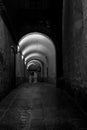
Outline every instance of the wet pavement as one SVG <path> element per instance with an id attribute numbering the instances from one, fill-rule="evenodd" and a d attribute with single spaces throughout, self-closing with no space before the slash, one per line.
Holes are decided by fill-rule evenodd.
<path id="1" fill-rule="evenodd" d="M 24 84 L 23 84 L 16 89 L 12 91 L 9 95 L 0 102 L 0 130 L 86 130 L 87 128 L 87 120 L 85 116 L 83 114 L 78 108 L 71 98 L 68 96 L 66 92 L 58 88 L 55 88 L 53 84 L 42 83 L 36 84 L 31 85 L 27 83 L 26 83 Z"/>

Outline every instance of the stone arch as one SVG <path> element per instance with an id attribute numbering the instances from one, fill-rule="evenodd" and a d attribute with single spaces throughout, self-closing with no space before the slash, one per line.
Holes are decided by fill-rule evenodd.
<path id="1" fill-rule="evenodd" d="M 40 54 L 43 53 L 43 55 L 47 57 L 49 65 L 48 63 L 48 77 L 51 78 L 55 78 L 56 76 L 56 50 L 54 44 L 54 43 L 47 35 L 37 32 L 33 32 L 31 33 L 30 33 L 22 37 L 19 42 L 19 48 L 22 53 L 22 54 L 25 58 L 26 60 L 27 55 L 28 57 L 30 53 L 38 53 L 38 55 L 42 55 Z"/>

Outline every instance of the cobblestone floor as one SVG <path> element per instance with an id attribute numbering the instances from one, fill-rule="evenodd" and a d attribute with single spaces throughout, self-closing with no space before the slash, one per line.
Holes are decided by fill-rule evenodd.
<path id="1" fill-rule="evenodd" d="M 87 120 L 76 106 L 74 103 L 64 91 L 58 88 L 55 88 L 52 84 L 42 83 L 38 84 L 30 85 L 27 83 L 20 86 L 12 92 L 5 98 L 4 98 L 0 104 L 0 130 L 86 130 L 87 128 Z"/>

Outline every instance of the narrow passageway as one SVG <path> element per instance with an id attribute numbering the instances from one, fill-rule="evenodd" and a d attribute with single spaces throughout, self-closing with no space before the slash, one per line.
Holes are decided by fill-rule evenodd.
<path id="1" fill-rule="evenodd" d="M 33 84 L 31 84 L 31 85 L 27 83 L 20 85 L 18 88 L 13 91 L 5 98 L 0 103 L 0 129 L 3 130 L 69 130 L 74 130 L 78 128 L 86 128 L 86 119 L 80 111 L 75 104 L 69 97 L 66 92 L 58 88 L 56 88 L 55 89 L 54 84 L 43 83 Z"/>
<path id="2" fill-rule="evenodd" d="M 86 0 L 23 0 L 0 0 L 0 130 L 87 130 L 87 44 L 87 4 Z"/>

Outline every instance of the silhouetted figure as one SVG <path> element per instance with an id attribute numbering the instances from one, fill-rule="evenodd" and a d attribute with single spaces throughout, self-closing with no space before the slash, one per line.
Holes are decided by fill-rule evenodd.
<path id="1" fill-rule="evenodd" d="M 29 83 L 33 83 L 34 79 L 34 72 L 30 72 L 29 77 Z"/>
<path id="2" fill-rule="evenodd" d="M 38 73 L 34 72 L 34 83 L 37 83 L 37 74 Z"/>
<path id="3" fill-rule="evenodd" d="M 33 76 L 29 75 L 29 83 L 32 83 L 32 77 Z"/>

